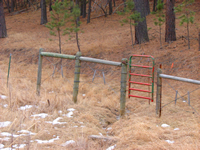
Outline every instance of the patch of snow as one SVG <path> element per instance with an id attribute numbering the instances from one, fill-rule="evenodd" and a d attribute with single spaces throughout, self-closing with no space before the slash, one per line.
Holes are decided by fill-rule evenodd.
<path id="1" fill-rule="evenodd" d="M 105 150 L 112 150 L 116 147 L 116 143 L 115 145 L 109 147 Z"/>
<path id="2" fill-rule="evenodd" d="M 25 144 L 16 144 L 12 146 L 15 148 L 20 148 L 18 149 L 23 148 L 27 145 Z"/>
<path id="3" fill-rule="evenodd" d="M 13 136 L 11 133 L 5 132 L 1 132 L 3 133 L 0 133 L 2 136 L 8 136 L 19 137 L 21 135 L 17 135 L 13 134 Z"/>
<path id="4" fill-rule="evenodd" d="M 10 121 L 6 121 L 4 122 L 0 122 L 0 128 L 5 127 L 11 124 L 11 122 Z"/>
<path id="5" fill-rule="evenodd" d="M 66 124 L 68 122 L 57 122 L 61 119 L 63 118 L 61 117 L 59 117 L 54 120 L 52 121 L 54 122 L 48 121 L 45 122 L 50 123 L 54 125 L 57 124 Z"/>
<path id="6" fill-rule="evenodd" d="M 81 124 L 83 124 L 83 122 L 78 122 Z"/>
<path id="7" fill-rule="evenodd" d="M 59 110 L 58 113 L 62 113 L 62 110 Z"/>
<path id="8" fill-rule="evenodd" d="M 111 130 L 112 128 L 113 127 L 109 127 L 108 129 L 107 127 L 107 130 Z"/>
<path id="9" fill-rule="evenodd" d="M 8 104 L 4 104 L 3 107 L 6 108 L 8 107 Z"/>
<path id="10" fill-rule="evenodd" d="M 4 147 L 4 145 L 2 144 L 0 144 L 0 149 Z"/>
<path id="11" fill-rule="evenodd" d="M 11 139 L 8 137 L 3 137 L 5 138 L 0 138 L 0 141 L 9 141 Z"/>
<path id="12" fill-rule="evenodd" d="M 48 114 L 44 113 L 39 113 L 41 114 L 30 115 L 33 117 L 39 117 L 44 118 L 48 116 Z"/>
<path id="13" fill-rule="evenodd" d="M 77 128 L 79 126 L 74 126 L 74 128 Z"/>
<path id="14" fill-rule="evenodd" d="M 155 126 L 158 127 L 158 125 Z"/>
<path id="15" fill-rule="evenodd" d="M 71 110 L 69 113 L 65 114 L 63 114 L 63 116 L 67 116 L 69 118 L 73 117 L 72 114 L 73 116 L 73 112 Z"/>
<path id="16" fill-rule="evenodd" d="M 54 93 L 54 91 L 50 91 L 52 92 L 48 92 L 50 93 Z"/>
<path id="17" fill-rule="evenodd" d="M 85 95 L 87 94 L 83 94 L 83 97 L 87 96 Z"/>
<path id="18" fill-rule="evenodd" d="M 161 127 L 170 127 L 170 125 L 164 124 L 162 124 Z"/>
<path id="19" fill-rule="evenodd" d="M 86 126 L 81 126 L 83 128 Z"/>
<path id="20" fill-rule="evenodd" d="M 17 109 L 24 110 L 34 107 L 31 105 L 24 105 L 26 106 L 22 106 L 19 108 Z"/>
<path id="21" fill-rule="evenodd" d="M 173 144 L 174 142 L 175 141 L 166 140 L 164 140 L 170 144 Z"/>
<path id="22" fill-rule="evenodd" d="M 35 135 L 37 133 L 33 133 L 27 130 L 21 130 L 17 132 L 22 133 L 27 133 L 25 134 L 20 134 L 23 135 L 30 134 L 31 135 Z"/>
<path id="23" fill-rule="evenodd" d="M 59 136 L 56 136 L 58 137 L 48 140 L 40 140 L 36 139 L 35 141 L 37 141 L 37 143 L 41 144 L 52 143 L 56 140 L 59 140 Z"/>
<path id="24" fill-rule="evenodd" d="M 187 102 L 185 100 L 182 102 Z"/>
<path id="25" fill-rule="evenodd" d="M 62 146 L 67 146 L 67 145 L 75 143 L 75 141 L 74 140 L 71 140 L 67 141 L 64 143 L 60 145 Z"/>
<path id="26" fill-rule="evenodd" d="M 6 99 L 8 97 L 4 95 L 0 95 L 1 100 L 2 99 Z"/>
<path id="27" fill-rule="evenodd" d="M 175 128 L 174 130 L 177 131 L 175 130 L 179 130 L 179 128 Z"/>
<path id="28" fill-rule="evenodd" d="M 98 134 L 102 136 L 102 133 L 100 133 Z"/>
<path id="29" fill-rule="evenodd" d="M 74 111 L 76 109 L 72 108 L 68 108 L 70 109 L 67 109 L 67 111 Z"/>

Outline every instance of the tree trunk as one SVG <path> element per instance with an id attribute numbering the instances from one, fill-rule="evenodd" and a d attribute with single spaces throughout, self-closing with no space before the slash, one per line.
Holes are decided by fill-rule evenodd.
<path id="1" fill-rule="evenodd" d="M 0 0 L 0 38 L 4 38 L 8 36 L 7 35 L 6 25 L 4 13 L 3 0 Z"/>
<path id="2" fill-rule="evenodd" d="M 166 20 L 165 35 L 165 42 L 176 41 L 176 37 L 175 26 L 175 19 L 174 6 L 175 0 L 167 0 L 166 3 Z"/>
<path id="3" fill-rule="evenodd" d="M 200 31 L 199 33 L 199 52 L 200 50 Z"/>
<path id="4" fill-rule="evenodd" d="M 108 0 L 109 4 L 109 15 L 111 15 L 113 10 L 112 7 L 112 0 Z"/>
<path id="5" fill-rule="evenodd" d="M 47 16 L 46 5 L 46 1 L 45 0 L 41 0 L 41 25 L 44 24 L 48 23 L 47 22 Z"/>
<path id="6" fill-rule="evenodd" d="M 8 11 L 10 14 L 10 7 L 9 0 L 7 0 L 7 5 Z M 3 4 L 3 1 L 2 2 Z"/>
<path id="7" fill-rule="evenodd" d="M 157 9 L 156 7 L 157 5 L 157 0 L 154 0 L 153 7 L 153 8 L 154 13 Z"/>
<path id="8" fill-rule="evenodd" d="M 91 0 L 89 0 L 88 13 L 87 19 L 87 23 L 90 23 L 90 19 L 91 9 Z"/>
<path id="9" fill-rule="evenodd" d="M 11 0 L 11 12 L 14 12 L 14 0 Z"/>
<path id="10" fill-rule="evenodd" d="M 83 0 L 83 8 L 82 17 L 85 18 L 86 16 L 86 0 Z"/>
<path id="11" fill-rule="evenodd" d="M 144 3 L 145 1 L 145 14 L 146 16 L 150 14 L 150 13 L 149 0 L 145 0 Z"/>
<path id="12" fill-rule="evenodd" d="M 136 22 L 139 24 L 135 26 L 135 42 L 136 44 L 140 44 L 146 42 L 150 41 L 149 40 L 147 29 L 146 17 L 145 12 L 145 0 L 134 0 L 135 4 L 135 11 L 139 12 L 141 14 L 141 18 L 143 18 L 143 21 L 141 22 Z"/>
<path id="13" fill-rule="evenodd" d="M 52 4 L 52 0 L 50 0 L 49 3 L 49 11 L 52 11 L 52 6 L 51 8 Z"/>

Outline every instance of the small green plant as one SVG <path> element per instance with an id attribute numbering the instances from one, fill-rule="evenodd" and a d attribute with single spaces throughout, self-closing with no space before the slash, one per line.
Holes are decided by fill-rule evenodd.
<path id="1" fill-rule="evenodd" d="M 190 40 L 189 36 L 190 38 L 189 31 L 189 24 L 192 23 L 193 25 L 194 21 L 194 18 L 195 12 L 188 8 L 188 6 L 192 5 L 195 1 L 196 0 L 184 0 L 181 4 L 176 7 L 175 8 L 175 13 L 183 13 L 177 18 L 181 19 L 180 24 L 181 27 L 184 23 L 186 23 L 187 33 L 188 45 L 188 49 L 190 49 Z"/>
<path id="2" fill-rule="evenodd" d="M 78 44 L 78 34 L 80 22 L 77 21 L 77 19 L 80 15 L 80 10 L 78 6 L 78 5 L 73 6 L 74 5 L 70 2 L 66 0 L 63 2 L 56 0 L 56 2 L 52 6 L 52 10 L 50 13 L 50 17 L 51 19 L 46 26 L 46 27 L 50 29 L 50 35 L 56 36 L 56 32 L 58 35 L 59 44 L 58 42 L 59 48 L 59 53 L 62 53 L 61 40 L 61 35 L 65 35 L 68 34 L 69 36 L 69 41 L 71 38 L 71 33 L 76 33 L 77 43 L 77 45 L 80 52 L 80 48 Z M 62 75 L 63 77 L 62 62 L 62 58 L 61 61 L 59 62 L 61 65 L 61 69 Z M 72 11 L 69 10 L 72 8 L 72 5 L 73 7 Z M 68 22 L 68 27 L 66 27 L 67 25 Z M 58 64 L 57 62 L 56 66 Z"/>
<path id="3" fill-rule="evenodd" d="M 159 26 L 160 42 L 160 46 L 162 49 L 162 43 L 161 36 L 162 32 L 161 27 L 165 22 L 165 16 L 163 11 L 164 7 L 164 4 L 162 0 L 158 0 L 157 3 L 156 9 L 157 7 L 156 12 L 153 12 L 151 13 L 156 15 L 156 19 L 154 19 L 154 24 L 157 26 Z"/>
<path id="4" fill-rule="evenodd" d="M 143 18 L 141 18 L 141 14 L 136 11 L 134 11 L 134 5 L 135 7 L 133 0 L 128 0 L 126 3 L 126 7 L 125 7 L 123 12 L 119 12 L 118 10 L 117 14 L 122 15 L 127 15 L 125 19 L 121 20 L 120 22 L 122 26 L 125 24 L 129 24 L 130 26 L 130 31 L 132 43 L 132 48 L 134 44 L 133 43 L 133 37 L 132 30 L 132 26 L 136 26 L 139 24 L 137 23 L 143 21 Z M 134 21 L 134 23 L 131 22 Z"/>

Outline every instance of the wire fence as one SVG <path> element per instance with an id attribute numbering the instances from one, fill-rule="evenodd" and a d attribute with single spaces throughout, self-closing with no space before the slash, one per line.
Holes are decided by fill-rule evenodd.
<path id="1" fill-rule="evenodd" d="M 184 82 L 166 79 L 162 79 L 162 100 L 161 109 L 163 109 L 167 107 L 170 107 L 170 105 L 178 105 L 181 107 L 185 107 L 181 110 L 183 110 L 186 112 L 190 112 L 199 116 L 200 115 L 198 111 L 199 110 L 200 110 L 199 98 L 200 86 L 189 83 L 184 83 Z"/>

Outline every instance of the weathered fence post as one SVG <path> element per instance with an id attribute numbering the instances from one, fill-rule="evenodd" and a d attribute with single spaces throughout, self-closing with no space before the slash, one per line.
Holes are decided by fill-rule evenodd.
<path id="1" fill-rule="evenodd" d="M 9 61 L 8 69 L 7 82 L 7 86 L 8 88 L 9 76 L 10 71 L 11 59 L 11 55 L 13 54 L 10 54 Z"/>
<path id="2" fill-rule="evenodd" d="M 161 96 L 162 92 L 162 80 L 160 76 L 160 75 L 162 72 L 163 71 L 159 68 L 158 67 L 157 74 L 157 88 L 156 103 L 156 113 L 160 118 L 161 114 L 161 98 L 162 94 Z"/>
<path id="3" fill-rule="evenodd" d="M 190 107 L 190 92 L 189 91 L 187 92 L 188 96 L 188 104 Z"/>
<path id="4" fill-rule="evenodd" d="M 177 101 L 177 96 L 178 92 L 176 89 L 175 101 L 175 106 Z"/>
<path id="5" fill-rule="evenodd" d="M 81 63 L 80 60 L 81 52 L 77 52 L 76 55 L 75 61 L 75 65 L 74 80 L 73 95 L 73 100 L 75 104 L 77 101 L 78 92 L 79 88 L 79 84 L 80 80 L 79 82 L 80 72 Z"/>
<path id="6" fill-rule="evenodd" d="M 40 93 L 41 79 L 42 71 L 42 57 L 41 53 L 43 50 L 41 47 L 39 50 L 39 56 L 38 65 L 38 69 L 37 82 L 37 94 L 39 97 Z"/>
<path id="7" fill-rule="evenodd" d="M 125 115 L 125 111 L 126 95 L 126 90 L 127 74 L 127 64 L 128 60 L 125 58 L 122 59 L 121 74 L 121 84 L 120 99 L 120 116 L 124 116 Z"/>

